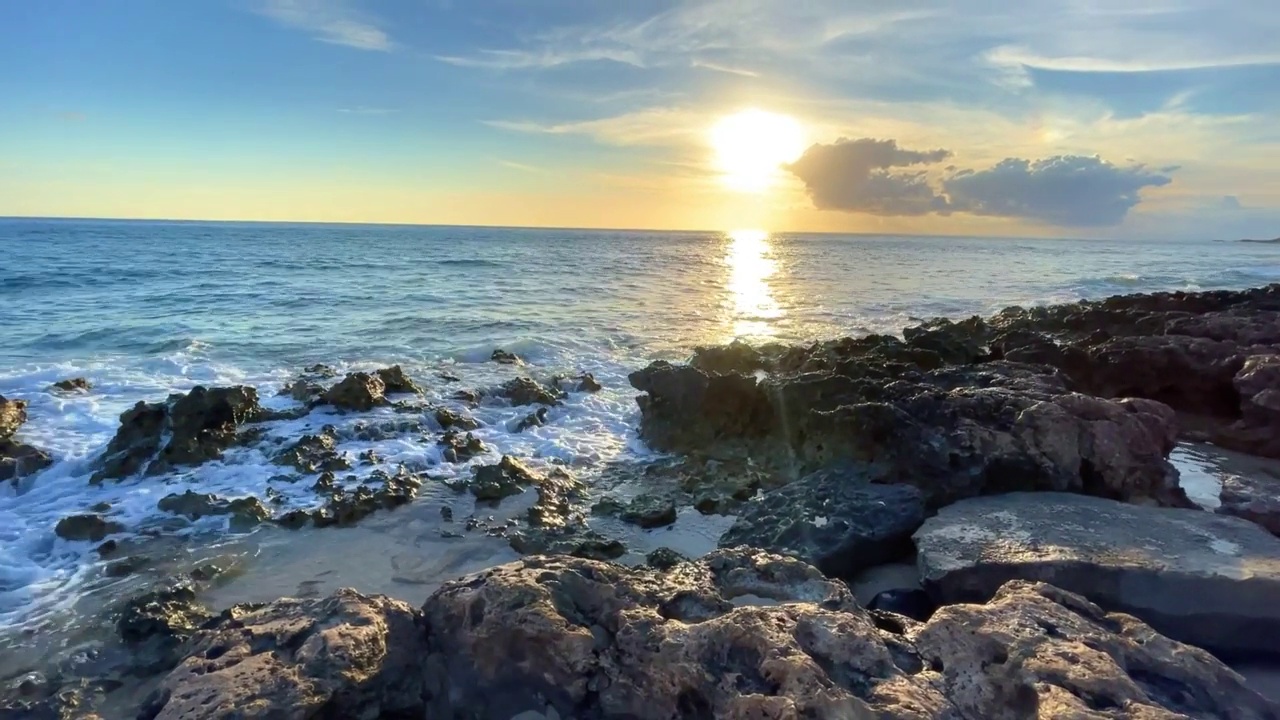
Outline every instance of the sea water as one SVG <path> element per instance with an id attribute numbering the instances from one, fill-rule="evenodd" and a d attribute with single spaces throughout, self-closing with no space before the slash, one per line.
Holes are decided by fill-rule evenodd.
<path id="1" fill-rule="evenodd" d="M 696 345 L 742 340 L 795 342 L 900 329 L 933 316 L 960 317 L 999 309 L 1155 290 L 1242 288 L 1280 280 L 1280 246 L 1206 240 L 1172 242 L 815 235 L 759 232 L 651 232 L 349 225 L 2 219 L 0 223 L 0 395 L 29 401 L 29 419 L 18 438 L 49 451 L 57 462 L 40 474 L 0 487 L 0 627 L 17 628 L 68 607 L 95 571 L 92 544 L 59 540 L 52 531 L 58 519 L 104 501 L 129 532 L 200 534 L 212 543 L 228 532 L 225 518 L 210 518 L 176 530 L 155 507 L 160 497 L 189 489 L 232 497 L 280 491 L 282 508 L 315 506 L 319 499 L 304 484 L 275 484 L 269 448 L 331 423 L 347 434 L 344 451 L 375 450 L 388 463 L 426 467 L 441 480 L 471 472 L 469 466 L 445 464 L 435 443 L 411 434 L 375 441 L 350 440 L 356 423 L 396 422 L 392 409 L 350 417 L 319 410 L 303 419 L 269 424 L 266 445 L 234 449 L 222 461 L 164 476 L 91 485 L 87 478 L 127 407 L 202 385 L 253 384 L 268 406 L 284 409 L 295 404 L 274 394 L 306 364 L 327 363 L 341 372 L 398 363 L 427 386 L 430 401 L 449 404 L 457 387 L 488 387 L 518 374 L 593 373 L 605 388 L 598 394 L 576 393 L 549 414 L 547 425 L 518 433 L 512 428 L 530 410 L 489 403 L 470 410 L 485 426 L 476 433 L 492 450 L 473 462 L 492 462 L 505 453 L 570 467 L 587 482 L 606 464 L 647 454 L 634 435 L 638 412 L 626 374 L 658 358 L 681 359 Z M 85 394 L 51 394 L 50 383 L 80 375 L 95 386 Z M 519 369 L 487 362 L 496 347 L 520 354 L 529 364 Z M 372 523 L 413 524 L 411 513 Z"/>

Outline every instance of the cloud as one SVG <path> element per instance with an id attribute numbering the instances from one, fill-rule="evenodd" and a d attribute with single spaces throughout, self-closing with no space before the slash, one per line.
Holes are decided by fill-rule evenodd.
<path id="1" fill-rule="evenodd" d="M 1141 201 L 1140 190 L 1169 184 L 1175 167 L 1152 169 L 1140 164 L 1118 167 L 1096 156 L 1057 156 L 1034 161 L 1010 157 L 985 170 L 943 168 L 941 178 L 935 182 L 927 169 L 904 171 L 895 168 L 935 165 L 952 156 L 948 149 L 917 151 L 900 148 L 894 140 L 843 139 L 835 143 L 814 145 L 797 161 L 787 168 L 803 182 L 816 209 L 894 216 L 957 213 L 1028 220 L 1042 224 L 1066 227 L 1110 226 L 1121 223 L 1130 210 Z"/>
<path id="2" fill-rule="evenodd" d="M 314 38 L 320 41 L 370 51 L 386 52 L 393 49 L 394 44 L 389 36 L 374 24 L 351 9 L 344 0 L 262 0 L 256 10 L 260 14 L 286 26 L 312 33 Z"/>
<path id="3" fill-rule="evenodd" d="M 935 194 L 923 172 L 892 172 L 890 168 L 937 163 L 951 156 L 951 152 L 941 149 L 922 152 L 899 148 L 895 140 L 842 139 L 830 145 L 816 144 L 810 147 L 799 160 L 789 166 L 789 170 L 804 182 L 815 207 L 822 210 L 837 210 L 884 215 L 918 215 L 945 210 L 947 201 Z"/>
<path id="4" fill-rule="evenodd" d="M 1177 168 L 1149 169 L 1142 165 L 1119 167 L 1096 156 L 1057 156 L 1034 161 L 1009 158 L 984 171 L 963 170 L 943 181 L 942 186 L 949 198 L 951 210 L 979 215 L 1028 219 L 1058 226 L 1105 226 L 1120 224 L 1131 209 L 1141 201 L 1140 192 L 1143 188 L 1167 185 L 1173 180 L 1166 173 Z"/>
<path id="5" fill-rule="evenodd" d="M 490 120 L 483 123 L 494 128 L 516 132 L 550 135 L 585 135 L 597 141 L 618 146 L 663 146 L 670 147 L 684 145 L 699 135 L 706 125 L 708 116 L 691 110 L 658 107 L 640 111 L 596 119 L 556 123 L 542 123 L 524 120 Z"/>
<path id="6" fill-rule="evenodd" d="M 695 59 L 690 63 L 691 67 L 695 68 L 704 69 L 727 74 L 753 78 L 759 77 L 760 73 L 748 69 Z"/>

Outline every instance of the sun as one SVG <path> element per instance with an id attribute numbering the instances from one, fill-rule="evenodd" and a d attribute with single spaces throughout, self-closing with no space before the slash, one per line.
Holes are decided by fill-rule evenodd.
<path id="1" fill-rule="evenodd" d="M 760 193 L 774 185 L 780 175 L 780 167 L 798 159 L 805 149 L 805 137 L 800 123 L 790 116 L 754 109 L 746 109 L 721 118 L 710 130 L 709 139 L 715 154 L 715 162 L 725 184 L 731 189 L 744 192 Z"/>

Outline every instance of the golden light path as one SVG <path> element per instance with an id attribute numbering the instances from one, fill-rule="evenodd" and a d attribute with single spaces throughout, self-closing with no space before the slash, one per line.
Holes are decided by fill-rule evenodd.
<path id="1" fill-rule="evenodd" d="M 725 260 L 729 272 L 727 286 L 731 308 L 731 326 L 732 338 L 758 338 L 772 336 L 775 332 L 771 321 L 782 317 L 784 312 L 774 297 L 768 281 L 777 272 L 777 265 L 771 256 L 771 247 L 768 234 L 762 230 L 744 229 L 729 232 Z"/>
<path id="2" fill-rule="evenodd" d="M 748 109 L 727 116 L 718 121 L 710 130 L 709 140 L 715 155 L 715 164 L 726 187 L 741 192 L 762 193 L 777 183 L 781 175 L 781 167 L 798 159 L 805 150 L 804 132 L 799 122 L 788 116 L 756 109 Z"/>

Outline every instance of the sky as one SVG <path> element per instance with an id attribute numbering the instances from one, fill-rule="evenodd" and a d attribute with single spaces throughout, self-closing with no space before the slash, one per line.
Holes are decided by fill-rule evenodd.
<path id="1" fill-rule="evenodd" d="M 720 230 L 745 227 L 801 231 L 1083 237 L 1276 237 L 1280 232 L 1280 15 L 1274 0 L 1029 0 L 1019 3 L 982 0 L 306 0 L 6 0 L 0 4 L 0 215 L 371 222 Z M 731 167 L 767 163 L 759 182 L 734 182 Z M 725 118 L 762 118 L 725 141 Z"/>

